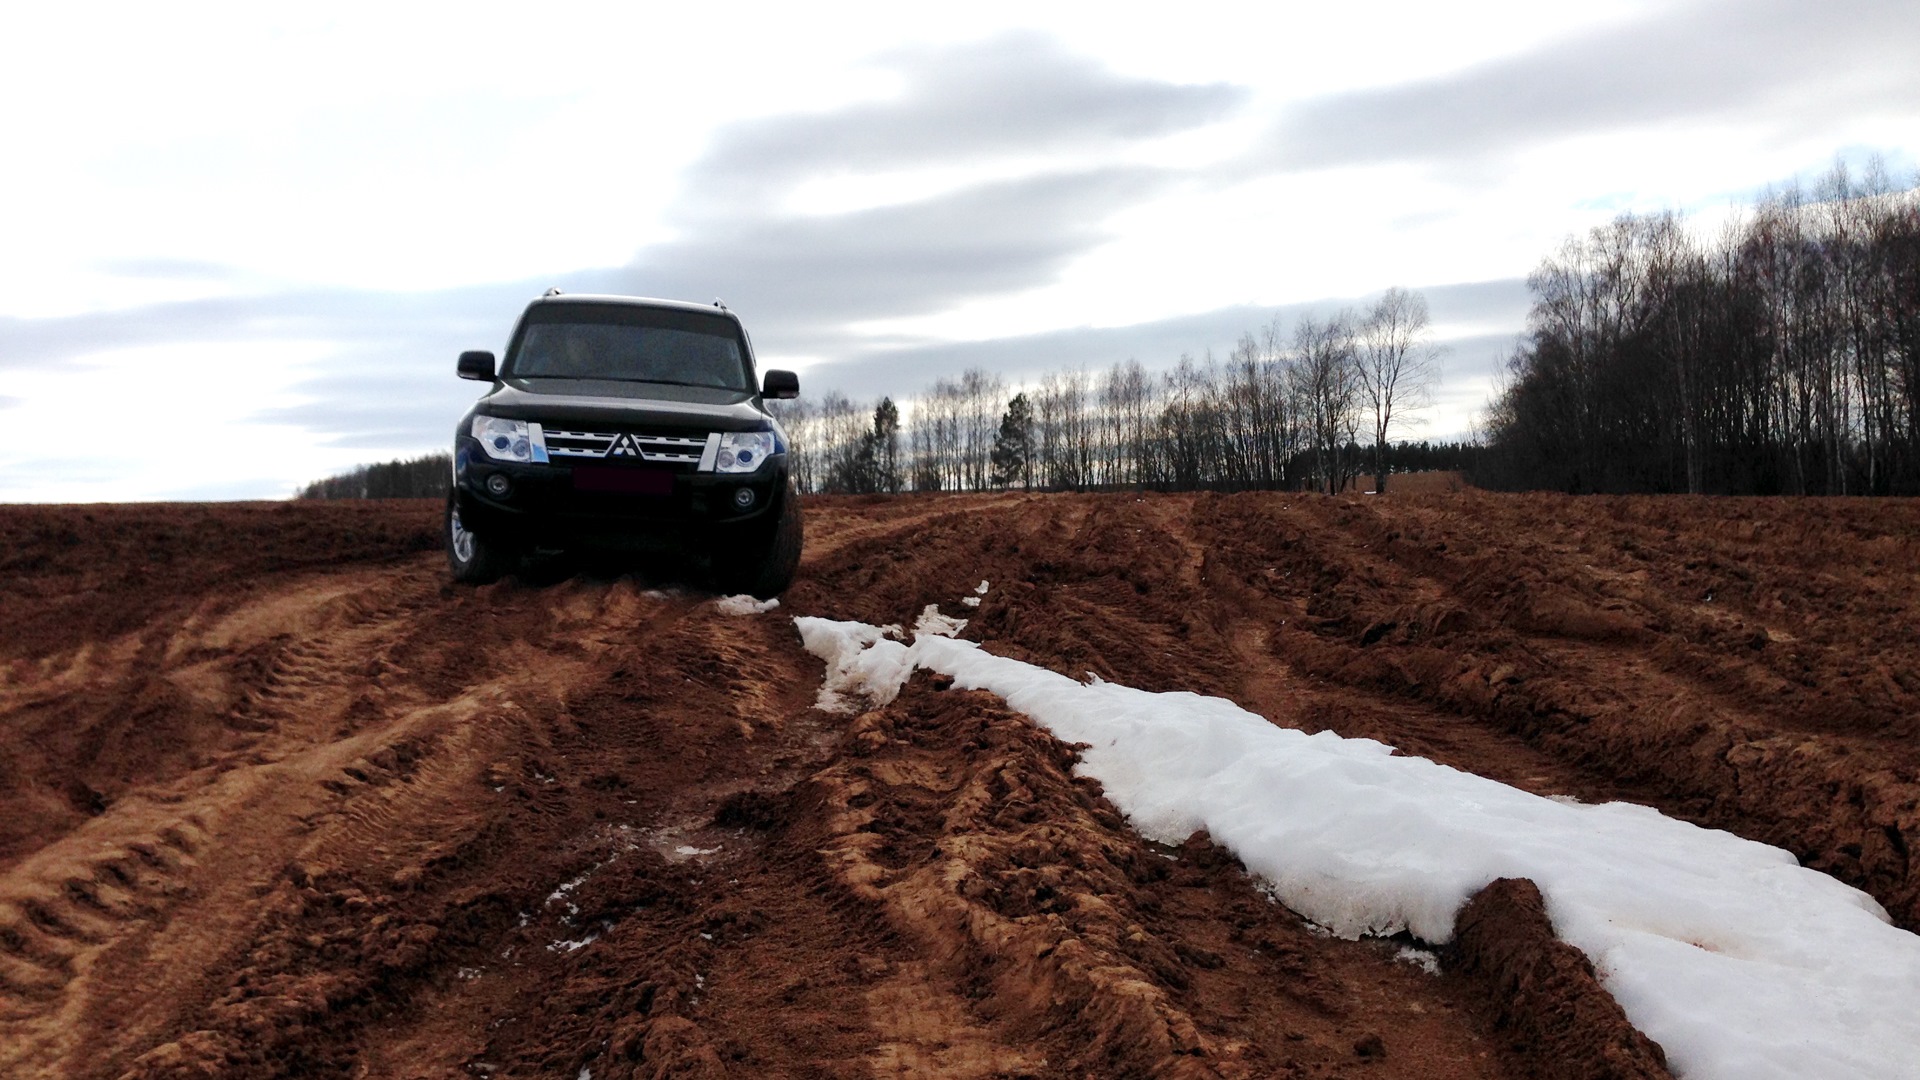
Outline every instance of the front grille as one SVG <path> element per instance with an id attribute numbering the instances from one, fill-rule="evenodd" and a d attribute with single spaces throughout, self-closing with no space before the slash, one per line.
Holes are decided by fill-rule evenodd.
<path id="1" fill-rule="evenodd" d="M 621 461 L 698 465 L 709 442 L 709 436 L 664 435 L 641 432 L 593 432 L 544 429 L 544 438 L 548 454 L 553 458 L 582 458 Z"/>

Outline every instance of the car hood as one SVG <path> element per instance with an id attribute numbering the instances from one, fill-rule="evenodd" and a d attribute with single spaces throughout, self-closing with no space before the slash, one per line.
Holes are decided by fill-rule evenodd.
<path id="1" fill-rule="evenodd" d="M 545 426 L 602 424 L 626 428 L 680 428 L 707 431 L 764 429 L 770 421 L 752 392 L 632 381 L 544 378 L 511 378 L 498 383 L 495 389 L 482 398 L 478 408 L 491 416 L 540 422 Z"/>

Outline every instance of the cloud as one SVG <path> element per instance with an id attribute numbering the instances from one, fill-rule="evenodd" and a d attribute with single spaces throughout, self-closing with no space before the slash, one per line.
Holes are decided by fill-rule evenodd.
<path id="1" fill-rule="evenodd" d="M 1418 289 L 1428 300 L 1430 316 L 1434 324 L 1511 326 L 1516 333 L 1523 326 L 1531 301 L 1531 295 L 1524 277 L 1487 281 L 1443 284 Z"/>
<path id="2" fill-rule="evenodd" d="M 1798 115 L 1823 124 L 1838 104 L 1908 113 L 1920 106 L 1920 66 L 1913 63 L 1913 43 L 1920 40 L 1920 6 L 1898 0 L 1837 0 L 1812 5 L 1798 0 L 1721 0 L 1542 48 L 1452 74 L 1311 100 L 1286 112 L 1262 152 L 1265 164 L 1294 169 L 1387 162 L 1474 158 L 1571 136 L 1691 118 Z"/>
<path id="3" fill-rule="evenodd" d="M 529 282 L 416 293 L 322 290 L 177 301 L 118 310 L 44 318 L 0 317 L 0 369 L 44 369 L 96 353 L 158 345 L 201 342 L 332 341 L 346 346 L 445 339 L 452 331 L 470 335 L 484 329 L 501 342 L 519 307 L 542 289 Z"/>
<path id="4" fill-rule="evenodd" d="M 1228 116 L 1248 99 L 1247 90 L 1227 84 L 1185 85 L 1119 75 L 1039 34 L 1016 33 L 961 47 L 904 49 L 880 58 L 883 66 L 900 72 L 904 85 L 897 97 L 816 114 L 777 116 L 735 124 L 722 131 L 689 177 L 690 204 L 736 212 L 769 202 L 808 177 L 845 172 L 880 172 L 977 161 L 1007 155 L 1095 150 L 1181 132 Z"/>
<path id="5" fill-rule="evenodd" d="M 236 267 L 214 261 L 172 258 L 111 259 L 98 265 L 98 269 L 106 273 L 125 278 L 160 280 L 216 281 L 232 281 L 247 278 L 246 272 Z"/>
<path id="6" fill-rule="evenodd" d="M 1069 262 L 1108 239 L 1103 224 L 1115 214 L 1178 182 L 1176 175 L 1140 167 L 1114 166 L 982 184 L 918 202 L 822 217 L 774 216 L 715 226 L 698 237 L 644 249 L 630 266 L 609 276 L 621 292 L 702 298 L 717 295 L 753 319 L 762 343 L 800 351 L 841 340 L 846 323 L 942 310 L 969 299 L 1029 289 L 1050 282 Z"/>
<path id="7" fill-rule="evenodd" d="M 1106 222 L 1190 179 L 1178 171 L 1116 162 L 1131 145 L 1223 120 L 1245 102 L 1247 91 L 1227 84 L 1185 85 L 1118 74 L 1040 34 L 1017 33 L 959 47 L 901 49 L 878 60 L 902 79 L 897 95 L 825 112 L 761 118 L 724 127 L 688 174 L 674 216 L 684 224 L 682 238 L 644 248 L 627 267 L 601 278 L 614 291 L 677 297 L 720 297 L 752 319 L 762 350 L 810 355 L 844 353 L 852 343 L 848 324 L 935 312 L 969 301 L 1044 287 L 1075 260 L 1110 240 Z M 999 159 L 1015 160 L 1014 176 L 973 181 L 917 200 L 832 214 L 802 214 L 784 209 L 785 198 L 816 178 L 978 164 Z"/>

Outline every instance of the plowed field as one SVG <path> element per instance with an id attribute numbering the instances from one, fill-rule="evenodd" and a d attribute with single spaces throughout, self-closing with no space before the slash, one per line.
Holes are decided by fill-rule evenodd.
<path id="1" fill-rule="evenodd" d="M 850 717 L 813 709 L 823 665 L 801 648 L 791 615 L 901 623 L 936 603 L 990 650 L 1078 676 L 1228 697 L 1278 724 L 1362 736 L 1539 793 L 1632 801 L 1775 845 L 1873 895 L 1909 930 L 1920 926 L 1920 504 L 1908 502 L 1505 496 L 1436 487 L 1378 497 L 1028 494 L 813 500 L 801 579 L 773 612 L 729 615 L 684 575 L 606 577 L 554 569 L 475 590 L 451 586 L 438 547 L 438 505 L 413 503 L 0 507 L 0 1076 L 17 1077 L 249 1077 L 1174 1076 L 1581 1077 L 1665 1075 L 1657 1051 L 1628 1027 L 1579 957 L 1553 942 L 1537 893 L 1513 881 L 1480 894 L 1439 956 L 1402 941 L 1338 941 L 1278 906 L 1203 834 L 1173 849 L 1134 836 L 1063 746 L 985 693 L 955 691 L 922 673 L 887 707 Z M 983 579 L 993 584 L 976 609 L 958 604 Z"/>

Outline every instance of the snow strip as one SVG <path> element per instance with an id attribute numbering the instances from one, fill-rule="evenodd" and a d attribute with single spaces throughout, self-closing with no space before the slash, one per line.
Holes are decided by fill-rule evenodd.
<path id="1" fill-rule="evenodd" d="M 1529 877 L 1541 888 L 1560 936 L 1586 953 L 1633 1023 L 1663 1046 L 1678 1075 L 1690 1079 L 1920 1076 L 1920 938 L 1897 929 L 1869 896 L 1798 864 L 1788 852 L 1622 803 L 1595 805 L 1545 798 L 1392 750 L 1380 742 L 1281 728 L 1222 699 L 1182 692 L 1154 694 L 1094 680 L 1090 686 L 1045 669 L 983 652 L 977 644 L 922 632 L 910 647 L 865 624 L 802 617 L 794 620 L 806 648 L 828 662 L 822 700 L 889 702 L 916 666 L 951 675 L 957 688 L 989 690 L 1063 740 L 1086 745 L 1075 772 L 1098 779 L 1138 832 L 1174 844 L 1201 828 L 1237 855 L 1290 908 L 1344 937 L 1407 931 L 1432 944 L 1448 942 L 1458 908 L 1496 877 Z"/>
<path id="2" fill-rule="evenodd" d="M 739 594 L 722 597 L 714 602 L 716 609 L 722 614 L 734 616 L 743 616 L 763 613 L 779 606 L 779 599 L 759 600 L 747 594 Z"/>

